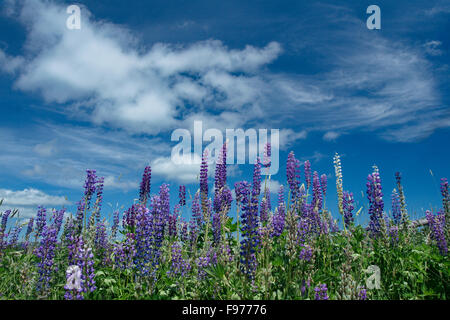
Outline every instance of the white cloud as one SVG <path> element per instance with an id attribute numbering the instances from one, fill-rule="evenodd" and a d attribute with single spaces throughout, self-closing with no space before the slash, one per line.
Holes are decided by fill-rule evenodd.
<path id="1" fill-rule="evenodd" d="M 157 175 L 161 175 L 169 179 L 178 181 L 184 183 L 191 183 L 198 182 L 200 169 L 201 157 L 195 153 L 191 153 L 189 154 L 185 154 L 177 157 L 176 161 L 172 161 L 171 157 L 160 157 L 154 160 L 151 165 L 152 167 L 152 172 Z M 211 172 L 211 169 L 208 170 Z"/>
<path id="2" fill-rule="evenodd" d="M 47 2 L 25 0 L 19 20 L 27 27 L 28 33 L 26 45 L 28 52 L 27 59 L 20 57 L 8 57 L 0 50 L 0 66 L 9 73 L 13 69 L 21 69 L 15 87 L 24 91 L 39 92 L 47 101 L 75 107 L 75 112 L 97 124 L 106 124 L 133 132 L 157 133 L 177 126 L 179 113 L 187 115 L 204 111 L 205 107 L 230 108 L 240 108 L 257 98 L 259 88 L 264 82 L 252 74 L 278 57 L 281 51 L 280 45 L 274 41 L 262 48 L 247 46 L 240 50 L 227 48 L 223 43 L 217 40 L 202 41 L 186 46 L 157 43 L 147 50 L 141 48 L 126 29 L 103 21 L 99 22 L 93 19 L 86 8 L 82 9 L 83 19 L 81 30 L 70 30 L 65 27 L 66 12 L 65 7 Z M 196 104 L 196 108 L 186 109 L 186 103 Z M 238 77 L 231 73 L 242 73 Z"/>
<path id="3" fill-rule="evenodd" d="M 312 155 L 303 157 L 300 158 L 301 161 L 305 161 L 308 160 L 314 163 L 318 162 L 323 159 L 327 157 L 326 155 L 318 151 L 314 151 L 314 153 Z M 342 155 L 341 156 L 342 158 Z"/>
<path id="4" fill-rule="evenodd" d="M 37 153 L 42 156 L 47 156 L 47 157 L 55 154 L 56 150 L 55 144 L 55 140 L 53 140 L 51 141 L 46 143 L 42 143 L 36 144 L 36 145 L 33 150 Z"/>
<path id="5" fill-rule="evenodd" d="M 0 189 L 0 199 L 3 199 L 3 203 L 1 207 L 0 207 L 2 211 L 9 210 L 18 209 L 21 218 L 31 217 L 36 214 L 37 206 L 41 205 L 44 206 L 61 206 L 70 205 L 71 203 L 66 197 L 60 196 L 55 196 L 47 194 L 39 190 L 32 188 L 25 188 L 27 189 L 15 191 L 6 189 Z"/>
<path id="6" fill-rule="evenodd" d="M 327 132 L 323 135 L 323 139 L 326 141 L 335 141 L 341 134 L 337 132 L 333 131 L 329 131 Z"/>
<path id="7" fill-rule="evenodd" d="M 295 143 L 297 141 L 306 139 L 307 135 L 307 130 L 295 131 L 291 129 L 281 129 L 280 132 L 280 149 L 285 150 Z"/>
<path id="8" fill-rule="evenodd" d="M 425 11 L 425 14 L 430 16 L 434 16 L 438 14 L 443 14 L 450 13 L 450 5 L 443 0 L 437 2 L 432 8 Z"/>
<path id="9" fill-rule="evenodd" d="M 9 152 L 0 154 L 0 164 L 5 171 L 14 176 L 23 177 L 28 181 L 32 180 L 62 187 L 81 190 L 84 182 L 86 169 L 96 169 L 99 176 L 105 177 L 105 188 L 128 190 L 138 188 L 138 181 L 135 174 L 142 174 L 141 170 L 154 159 L 170 152 L 169 144 L 158 138 L 131 137 L 125 133 L 108 130 L 65 125 L 64 127 L 55 125 L 41 124 L 39 128 L 29 127 L 27 131 L 16 129 L 0 129 L 0 147 Z M 40 148 L 35 146 L 46 146 L 48 142 L 48 136 L 54 137 L 51 142 L 52 150 L 57 150 L 57 156 L 48 156 L 47 147 Z"/>
<path id="10" fill-rule="evenodd" d="M 281 185 L 278 181 L 271 178 L 270 181 L 268 179 L 267 182 L 269 191 L 274 194 L 278 194 Z M 262 183 L 262 188 L 264 188 L 264 180 Z"/>
<path id="11" fill-rule="evenodd" d="M 332 30 L 329 37 L 343 39 L 340 43 L 331 42 L 316 48 L 327 53 L 324 65 L 329 67 L 327 71 L 312 75 L 272 73 L 266 67 L 282 54 L 280 43 L 271 42 L 260 48 L 248 45 L 235 50 L 216 40 L 195 42 L 188 45 L 159 43 L 148 46 L 124 27 L 96 19 L 83 7 L 82 30 L 69 30 L 65 28 L 66 8 L 47 1 L 25 0 L 22 7 L 14 5 L 9 14 L 21 20 L 27 31 L 24 55 L 13 57 L 0 50 L 0 68 L 16 77 L 15 88 L 40 94 L 51 106 L 57 105 L 70 117 L 89 121 L 96 125 L 125 129 L 130 133 L 164 134 L 175 128 L 189 128 L 194 120 L 203 120 L 208 126 L 216 128 L 287 128 L 280 132 L 280 147 L 286 148 L 312 131 L 326 132 L 324 138 L 329 137 L 329 132 L 347 132 L 351 130 L 363 130 L 374 131 L 384 138 L 397 141 L 412 141 L 432 134 L 435 129 L 447 126 L 449 116 L 442 104 L 431 64 L 424 56 L 424 50 L 404 43 L 395 43 L 371 32 L 354 37 L 354 28 L 361 20 L 349 16 L 348 10 L 344 13 L 350 30 Z M 39 150 L 48 154 L 52 153 L 41 146 Z M 29 164 L 25 170 L 30 174 L 33 169 Z M 163 155 L 157 154 L 153 159 Z"/>

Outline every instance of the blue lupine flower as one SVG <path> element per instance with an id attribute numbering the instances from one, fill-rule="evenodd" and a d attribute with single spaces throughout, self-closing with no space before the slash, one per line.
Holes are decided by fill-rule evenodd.
<path id="1" fill-rule="evenodd" d="M 139 196 L 140 202 L 142 205 L 146 206 L 148 198 L 150 194 L 151 186 L 151 168 L 150 166 L 146 166 L 144 170 L 144 172 L 140 186 L 140 192 Z"/>

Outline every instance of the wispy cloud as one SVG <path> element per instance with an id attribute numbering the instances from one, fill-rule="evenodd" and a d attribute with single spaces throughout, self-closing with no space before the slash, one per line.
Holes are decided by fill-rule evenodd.
<path id="1" fill-rule="evenodd" d="M 82 188 L 86 169 L 96 169 L 98 174 L 105 177 L 105 188 L 128 190 L 138 188 L 138 182 L 135 177 L 145 166 L 158 157 L 170 152 L 168 144 L 160 139 L 152 139 L 141 137 L 130 137 L 127 133 L 108 130 L 65 125 L 65 126 L 41 124 L 39 128 L 30 127 L 26 134 L 18 130 L 1 130 L 3 139 L 0 140 L 0 147 L 9 152 L 0 154 L 0 164 L 5 171 L 16 176 L 67 188 Z"/>
<path id="2" fill-rule="evenodd" d="M 426 42 L 424 45 L 425 51 L 430 55 L 434 56 L 438 56 L 443 54 L 443 52 L 440 48 L 442 44 L 442 42 L 440 41 L 434 40 Z"/>
<path id="3" fill-rule="evenodd" d="M 262 47 L 248 46 L 237 49 L 228 48 L 223 42 L 216 40 L 195 42 L 188 45 L 160 43 L 147 47 L 128 29 L 108 22 L 97 20 L 84 7 L 82 30 L 69 30 L 64 28 L 67 15 L 63 7 L 50 2 L 27 0 L 21 8 L 14 7 L 9 13 L 23 23 L 27 30 L 26 52 L 21 56 L 11 56 L 0 50 L 0 65 L 5 72 L 16 74 L 16 88 L 26 92 L 38 92 L 48 103 L 57 103 L 66 114 L 90 121 L 94 124 L 124 129 L 129 132 L 157 134 L 178 127 L 186 127 L 199 118 L 218 127 L 222 122 L 233 128 L 258 124 L 267 128 L 288 127 L 297 132 L 297 139 L 302 139 L 301 134 L 312 131 L 337 132 L 344 130 L 368 130 L 377 132 L 382 137 L 398 141 L 410 141 L 430 135 L 434 130 L 446 125 L 447 121 L 435 121 L 448 118 L 448 114 L 443 107 L 431 66 L 419 49 L 410 44 L 394 42 L 374 33 L 362 33 L 356 38 L 352 30 L 362 22 L 351 15 L 351 11 L 331 7 L 330 11 L 340 10 L 338 15 L 331 14 L 331 18 L 350 27 L 331 31 L 331 37 L 345 40 L 317 45 L 313 41 L 310 46 L 329 53 L 323 63 L 329 66 L 328 70 L 312 75 L 273 73 L 267 67 L 283 53 L 282 46 L 274 40 Z"/>
<path id="4" fill-rule="evenodd" d="M 323 135 L 323 139 L 326 141 L 335 141 L 341 134 L 341 133 L 333 131 L 328 131 Z"/>
<path id="5" fill-rule="evenodd" d="M 440 14 L 446 14 L 450 13 L 450 6 L 447 1 L 443 0 L 441 0 L 431 8 L 425 11 L 425 14 L 430 16 L 434 16 Z"/>

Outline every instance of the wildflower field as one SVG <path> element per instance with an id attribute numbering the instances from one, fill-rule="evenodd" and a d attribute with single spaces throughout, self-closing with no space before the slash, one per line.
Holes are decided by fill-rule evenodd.
<path id="1" fill-rule="evenodd" d="M 273 208 L 267 186 L 269 176 L 261 177 L 261 172 L 270 166 L 270 145 L 266 145 L 265 158 L 255 162 L 252 182 L 242 181 L 235 184 L 233 190 L 227 183 L 226 143 L 216 164 L 212 191 L 208 183 L 207 151 L 203 156 L 200 171 L 200 188 L 187 200 L 185 185 L 170 191 L 167 184 L 160 185 L 151 197 L 151 167 L 145 167 L 140 187 L 139 201 L 124 212 L 114 211 L 112 221 L 106 221 L 101 213 L 102 205 L 103 179 L 93 170 L 88 170 L 83 194 L 75 216 L 66 216 L 64 208 L 57 210 L 39 207 L 36 216 L 22 225 L 14 221 L 15 211 L 5 210 L 1 215 L 0 238 L 0 299 L 308 299 L 312 300 L 339 299 L 449 299 L 450 270 L 448 255 L 450 200 L 447 179 L 441 179 L 442 209 L 438 212 L 427 212 L 425 219 L 410 221 L 400 173 L 395 176 L 397 187 L 388 202 L 383 194 L 378 167 L 367 178 L 368 226 L 355 225 L 354 219 L 358 212 L 351 192 L 344 191 L 340 157 L 336 154 L 334 160 L 339 213 L 342 221 L 341 228 L 325 205 L 327 194 L 327 176 L 313 171 L 307 160 L 300 171 L 300 162 L 291 151 L 287 159 L 286 186 L 279 189 L 277 206 Z M 171 209 L 169 191 L 178 193 L 179 203 Z M 181 217 L 180 210 L 191 210 L 192 216 L 188 222 Z"/>

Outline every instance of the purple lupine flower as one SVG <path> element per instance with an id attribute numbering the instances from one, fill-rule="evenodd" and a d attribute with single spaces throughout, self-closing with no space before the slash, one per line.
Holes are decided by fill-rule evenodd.
<path id="1" fill-rule="evenodd" d="M 87 209 L 91 208 L 90 207 L 90 201 L 92 196 L 96 191 L 96 185 L 97 181 L 96 170 L 87 170 L 87 176 L 85 181 L 84 190 L 85 188 L 84 197 L 85 195 Z"/>
<path id="2" fill-rule="evenodd" d="M 300 165 L 299 160 L 296 159 L 293 151 L 291 151 L 288 156 L 286 167 L 287 182 L 288 182 L 291 193 L 291 196 L 292 202 L 295 202 L 297 198 L 299 185 L 299 180 L 300 176 L 299 169 Z"/>
<path id="3" fill-rule="evenodd" d="M 32 218 L 34 217 L 30 218 L 28 223 L 27 226 L 26 237 L 30 237 L 29 236 L 33 231 L 34 222 L 34 218 Z"/>
<path id="4" fill-rule="evenodd" d="M 216 246 L 217 245 L 221 242 L 222 235 L 221 228 L 221 217 L 220 212 L 216 212 L 213 216 L 212 226 L 213 236 L 213 242 Z"/>
<path id="5" fill-rule="evenodd" d="M 426 212 L 426 217 L 428 221 L 430 227 L 431 233 L 431 238 L 436 242 L 438 247 L 441 254 L 445 256 L 448 252 L 447 242 L 445 236 L 445 213 L 439 212 L 435 217 L 428 209 Z"/>
<path id="6" fill-rule="evenodd" d="M 301 250 L 300 248 L 299 259 L 302 261 L 310 262 L 312 258 L 313 254 L 313 250 L 311 246 L 304 244 L 306 245 L 302 245 Z"/>
<path id="7" fill-rule="evenodd" d="M 193 248 L 198 238 L 199 229 L 198 225 L 195 220 L 196 219 L 190 219 L 189 224 L 189 241 L 191 248 Z"/>
<path id="8" fill-rule="evenodd" d="M 96 195 L 95 212 L 95 217 L 97 222 L 101 221 L 100 220 L 100 217 L 101 209 L 103 198 L 104 178 L 105 177 L 99 177 L 97 181 L 96 191 Z"/>
<path id="9" fill-rule="evenodd" d="M 313 176 L 313 193 L 312 204 L 311 202 L 312 208 L 313 208 L 319 212 L 322 210 L 323 198 L 323 196 L 320 183 L 319 175 L 317 171 L 314 171 Z"/>
<path id="10" fill-rule="evenodd" d="M 392 245 L 396 245 L 397 244 L 399 240 L 398 233 L 398 226 L 390 226 L 389 231 L 389 237 Z"/>
<path id="11" fill-rule="evenodd" d="M 37 239 L 42 233 L 44 226 L 45 228 L 46 222 L 46 208 L 39 206 L 38 208 L 36 224 L 36 231 L 35 235 Z"/>
<path id="12" fill-rule="evenodd" d="M 263 162 L 262 164 L 264 168 L 267 168 L 271 166 L 271 145 L 270 143 L 266 143 L 264 149 L 264 153 Z"/>
<path id="13" fill-rule="evenodd" d="M 207 276 L 207 274 L 206 269 L 216 264 L 217 264 L 217 255 L 215 251 L 210 250 L 203 256 L 201 256 L 196 259 L 197 272 L 197 279 L 200 280 L 205 280 Z"/>
<path id="14" fill-rule="evenodd" d="M 309 189 L 311 184 L 311 165 L 308 159 L 304 163 L 304 170 L 306 185 L 307 189 Z"/>
<path id="15" fill-rule="evenodd" d="M 199 200 L 199 192 L 197 192 L 194 196 L 193 202 L 192 205 L 192 216 L 195 221 L 197 225 L 198 229 L 201 229 L 203 225 L 204 221 L 203 220 L 203 216 L 201 212 Z"/>
<path id="16" fill-rule="evenodd" d="M 111 228 L 111 235 L 112 239 L 115 239 L 116 237 L 119 226 L 120 217 L 119 216 L 119 212 L 117 209 L 113 214 L 113 224 Z"/>
<path id="17" fill-rule="evenodd" d="M 134 234 L 128 233 L 127 234 L 124 242 L 114 245 L 113 252 L 115 265 L 120 269 L 123 270 L 127 269 L 131 269 L 134 265 L 133 261 L 136 254 L 135 242 L 134 238 Z"/>
<path id="18" fill-rule="evenodd" d="M 68 261 L 69 265 L 73 265 L 75 263 L 75 259 L 77 247 L 77 235 L 74 235 L 76 234 L 72 232 L 68 232 L 65 240 L 67 244 L 68 256 Z"/>
<path id="19" fill-rule="evenodd" d="M 189 240 L 188 223 L 183 220 L 185 219 L 181 218 L 181 222 L 180 223 L 181 227 L 180 238 L 184 243 L 187 243 Z"/>
<path id="20" fill-rule="evenodd" d="M 177 235 L 177 223 L 179 214 L 180 206 L 179 204 L 176 204 L 174 208 L 174 213 L 169 216 L 168 225 L 168 232 L 170 237 L 176 237 Z"/>
<path id="21" fill-rule="evenodd" d="M 28 223 L 27 226 L 25 237 L 24 250 L 27 250 L 29 243 L 30 234 L 33 232 L 34 220 L 33 216 L 32 218 L 30 218 Z"/>
<path id="22" fill-rule="evenodd" d="M 54 215 L 54 223 L 56 230 L 56 234 L 58 235 L 61 229 L 62 224 L 64 219 L 64 216 L 66 209 L 62 208 L 64 209 L 58 210 L 56 211 Z"/>
<path id="23" fill-rule="evenodd" d="M 445 211 L 449 216 L 450 212 L 450 201 L 449 190 L 449 186 L 447 178 L 441 178 L 441 183 L 440 187 L 442 198 L 443 203 L 443 207 Z"/>
<path id="24" fill-rule="evenodd" d="M 278 194 L 278 205 L 276 214 L 274 215 L 272 219 L 273 229 L 273 236 L 279 237 L 282 233 L 284 229 L 285 223 L 285 217 L 286 211 L 284 199 L 284 187 L 282 186 L 281 185 Z"/>
<path id="25" fill-rule="evenodd" d="M 322 174 L 320 178 L 321 178 L 321 187 L 323 195 L 324 198 L 326 196 L 327 188 L 327 176 L 326 174 Z"/>
<path id="26" fill-rule="evenodd" d="M 365 288 L 363 287 L 362 287 L 359 292 L 358 296 L 359 300 L 367 300 L 367 292 Z"/>
<path id="27" fill-rule="evenodd" d="M 323 222 L 320 218 L 319 212 L 313 208 L 313 203 L 309 203 L 311 204 L 306 204 L 304 207 L 306 214 L 305 216 L 310 226 L 310 231 L 316 234 L 327 233 L 327 224 Z"/>
<path id="28" fill-rule="evenodd" d="M 206 211 L 202 212 L 204 213 L 204 221 L 208 221 L 212 218 L 213 206 L 212 202 L 210 198 L 208 198 L 206 202 L 206 206 L 205 207 Z"/>
<path id="29" fill-rule="evenodd" d="M 2 215 L 1 223 L 0 228 L 0 255 L 7 244 L 8 233 L 5 233 L 8 220 L 10 213 L 11 215 L 11 210 L 6 210 Z"/>
<path id="30" fill-rule="evenodd" d="M 224 215 L 231 209 L 232 199 L 232 193 L 230 189 L 226 186 L 225 186 L 221 193 L 222 212 Z"/>
<path id="31" fill-rule="evenodd" d="M 150 195 L 151 185 L 151 168 L 150 166 L 146 166 L 143 173 L 142 180 L 140 186 L 140 191 L 139 195 L 140 203 L 145 206 Z"/>
<path id="32" fill-rule="evenodd" d="M 11 210 L 7 210 L 3 213 L 2 217 L 1 224 L 0 228 L 3 233 L 6 229 L 7 224 L 10 213 L 11 215 Z"/>
<path id="33" fill-rule="evenodd" d="M 84 198 L 83 198 L 77 203 L 77 207 L 76 222 L 79 235 L 80 234 L 82 230 L 83 226 L 83 221 L 86 209 L 86 203 Z"/>
<path id="34" fill-rule="evenodd" d="M 271 211 L 270 191 L 269 190 L 266 186 L 264 190 L 264 195 L 261 201 L 260 210 L 260 219 L 261 223 L 263 223 L 267 222 L 269 212 Z"/>
<path id="35" fill-rule="evenodd" d="M 15 247 L 17 244 L 19 236 L 22 230 L 22 226 L 15 226 L 11 234 L 11 238 L 9 242 L 9 246 L 11 247 Z"/>
<path id="36" fill-rule="evenodd" d="M 379 234 L 381 230 L 381 226 L 380 222 L 383 217 L 383 212 L 384 206 L 381 182 L 381 180 L 377 169 L 372 174 L 368 176 L 367 189 L 367 195 L 369 202 L 369 213 L 370 217 L 369 228 L 373 237 Z"/>
<path id="37" fill-rule="evenodd" d="M 180 185 L 179 188 L 179 205 L 181 206 L 185 206 L 186 204 L 186 189 L 185 185 Z"/>
<path id="38" fill-rule="evenodd" d="M 166 225 L 166 215 L 167 205 L 166 201 L 169 199 L 161 199 L 161 193 L 160 191 L 160 195 L 152 197 L 151 202 L 152 211 L 151 216 L 151 233 L 150 237 L 151 245 L 151 260 L 154 273 L 158 267 L 159 269 L 162 242 L 163 242 L 165 223 Z M 164 192 L 162 194 L 164 197 Z M 170 206 L 168 209 L 170 210 Z"/>
<path id="39" fill-rule="evenodd" d="M 302 297 L 305 298 L 307 294 L 306 295 L 306 291 L 307 287 L 309 290 L 310 286 L 310 281 L 308 278 L 308 281 L 302 280 L 301 293 Z"/>
<path id="40" fill-rule="evenodd" d="M 327 294 L 328 289 L 327 288 L 326 284 L 319 284 L 318 286 L 314 288 L 315 294 L 315 300 L 328 300 L 329 298 Z"/>
<path id="41" fill-rule="evenodd" d="M 207 276 L 207 272 L 204 270 L 210 266 L 209 256 L 201 256 L 196 259 L 196 264 L 198 272 L 197 277 L 198 280 L 204 280 Z"/>
<path id="42" fill-rule="evenodd" d="M 201 166 L 200 173 L 200 192 L 202 211 L 206 213 L 206 203 L 208 196 L 208 165 L 207 161 L 208 151 L 206 148 L 202 156 Z"/>
<path id="43" fill-rule="evenodd" d="M 46 293 L 49 289 L 53 274 L 57 271 L 57 269 L 54 264 L 55 250 L 57 239 L 56 227 L 53 225 L 44 226 L 42 233 L 42 238 L 39 247 L 35 250 L 35 254 L 39 260 L 38 265 L 38 272 L 39 276 L 38 280 L 37 289 L 39 292 Z"/>
<path id="44" fill-rule="evenodd" d="M 161 212 L 163 220 L 165 226 L 168 222 L 171 210 L 170 209 L 170 204 L 169 185 L 167 184 L 163 184 L 160 186 L 159 199 L 159 205 Z"/>
<path id="45" fill-rule="evenodd" d="M 191 269 L 191 265 L 190 265 L 188 260 L 184 259 L 182 255 L 181 245 L 177 242 L 176 242 L 172 244 L 171 249 L 171 259 L 170 268 L 167 272 L 167 276 L 170 278 L 175 278 L 179 280 L 180 278 L 184 277 L 189 273 Z"/>
<path id="46" fill-rule="evenodd" d="M 137 211 L 138 211 L 138 206 L 137 204 L 133 204 L 128 210 L 124 212 L 122 224 L 124 228 L 131 228 L 132 231 L 135 228 Z"/>
<path id="47" fill-rule="evenodd" d="M 326 235 L 327 234 L 332 230 L 329 229 L 333 229 L 334 225 L 333 227 L 332 219 L 330 222 L 329 219 L 325 218 L 321 220 L 319 216 L 320 231 L 321 233 Z"/>
<path id="48" fill-rule="evenodd" d="M 137 268 L 139 275 L 147 275 L 150 270 L 150 264 L 152 256 L 152 240 L 153 222 L 148 209 L 142 205 L 139 205 L 137 210 L 135 236 L 135 243 L 136 253 L 134 258 L 134 262 Z M 153 202 L 156 198 L 155 196 L 152 200 L 152 206 L 157 205 Z"/>
<path id="49" fill-rule="evenodd" d="M 251 201 L 247 201 L 250 194 L 249 189 L 242 190 L 243 202 L 244 205 L 241 216 L 242 222 L 242 228 L 241 228 L 243 239 L 241 242 L 241 271 L 251 280 L 253 280 L 255 275 L 257 265 L 256 256 L 256 251 L 259 246 L 260 239 L 258 232 L 258 199 L 260 192 L 260 180 L 261 168 L 259 158 L 257 158 L 254 169 L 252 190 L 251 193 Z"/>
<path id="50" fill-rule="evenodd" d="M 330 232 L 334 233 L 339 232 L 340 229 L 339 228 L 337 221 L 331 218 L 330 219 L 329 224 Z"/>
<path id="51" fill-rule="evenodd" d="M 214 211 L 219 213 L 222 209 L 223 204 L 222 203 L 222 198 L 221 194 L 226 184 L 227 174 L 227 167 L 226 160 L 227 152 L 226 143 L 224 143 L 220 154 L 217 160 L 216 167 L 215 176 L 214 199 Z"/>
<path id="52" fill-rule="evenodd" d="M 75 260 L 76 265 L 81 269 L 81 291 L 85 294 L 95 291 L 96 287 L 94 277 L 95 277 L 94 264 L 94 256 L 91 248 L 86 245 L 83 240 L 82 237 L 78 237 L 76 253 Z"/>
<path id="53" fill-rule="evenodd" d="M 248 189 L 249 185 L 247 181 L 241 181 L 235 183 L 235 191 L 236 201 L 238 205 L 243 204 L 243 193 Z"/>
<path id="54" fill-rule="evenodd" d="M 449 197 L 449 186 L 447 178 L 441 178 L 441 184 L 440 186 L 441 194 L 444 199 L 448 199 Z"/>
<path id="55" fill-rule="evenodd" d="M 297 240 L 298 244 L 300 247 L 306 244 L 311 233 L 311 222 L 309 218 L 307 217 L 301 217 L 298 222 L 297 227 Z"/>
<path id="56" fill-rule="evenodd" d="M 241 256 L 242 254 L 241 261 L 244 263 L 248 262 L 249 258 L 249 253 L 247 249 L 250 249 L 250 240 L 246 239 L 247 235 L 251 237 L 253 232 L 257 231 L 252 229 L 257 227 L 252 225 L 253 219 L 248 219 L 247 216 L 251 213 L 249 199 L 250 190 L 249 189 L 249 185 L 247 181 L 242 181 L 239 185 L 239 189 L 236 189 L 237 193 L 238 193 L 241 200 L 242 205 L 242 209 L 241 218 L 242 222 L 241 227 L 244 238 L 241 242 Z M 248 221 L 250 223 L 250 227 L 249 225 Z"/>
<path id="57" fill-rule="evenodd" d="M 353 215 L 354 203 L 353 193 L 345 191 L 343 193 L 343 203 L 344 219 L 344 223 L 347 228 L 353 223 L 354 219 Z"/>
<path id="58" fill-rule="evenodd" d="M 97 251 L 98 250 L 107 250 L 108 246 L 108 241 L 107 237 L 106 228 L 105 224 L 103 222 L 99 222 L 96 227 L 96 234 L 94 242 Z"/>
<path id="59" fill-rule="evenodd" d="M 252 192 L 252 200 L 256 198 L 256 202 L 258 202 L 261 191 L 261 165 L 259 157 L 256 160 L 254 167 L 253 177 Z M 256 207 L 257 211 L 258 207 Z"/>
<path id="60" fill-rule="evenodd" d="M 392 213 L 393 219 L 395 224 L 399 224 L 401 221 L 401 207 L 399 194 L 398 194 L 396 189 L 394 189 L 391 196 L 392 198 Z"/>

